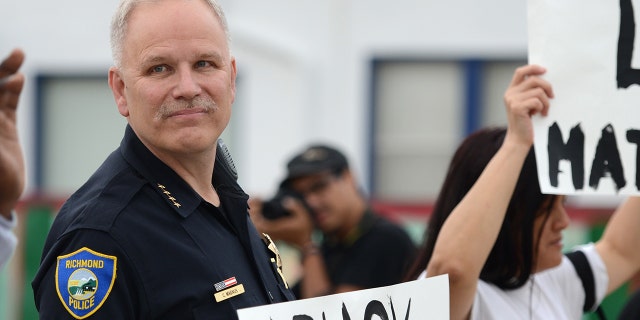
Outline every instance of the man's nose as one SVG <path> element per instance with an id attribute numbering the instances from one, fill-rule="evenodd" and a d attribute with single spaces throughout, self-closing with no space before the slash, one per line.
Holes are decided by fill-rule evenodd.
<path id="1" fill-rule="evenodd" d="M 180 98 L 189 99 L 193 99 L 201 93 L 202 89 L 199 84 L 192 70 L 186 70 L 182 69 L 177 74 L 177 80 L 178 82 L 174 90 L 174 98 L 178 99 Z"/>

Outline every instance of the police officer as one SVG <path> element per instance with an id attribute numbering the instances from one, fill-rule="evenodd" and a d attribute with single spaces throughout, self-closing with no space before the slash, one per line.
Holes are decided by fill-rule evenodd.
<path id="1" fill-rule="evenodd" d="M 109 69 L 109 82 L 119 111 L 128 122 L 121 144 L 83 186 L 70 197 L 57 215 L 45 245 L 40 268 L 32 284 L 37 308 L 42 319 L 78 318 L 119 319 L 237 319 L 236 309 L 294 299 L 282 274 L 278 251 L 270 240 L 257 232 L 248 216 L 247 196 L 235 181 L 233 166 L 226 166 L 220 148 L 216 147 L 218 138 L 228 123 L 235 94 L 236 63 L 229 50 L 227 25 L 221 8 L 214 0 L 122 0 L 112 22 L 111 37 L 114 66 Z"/>

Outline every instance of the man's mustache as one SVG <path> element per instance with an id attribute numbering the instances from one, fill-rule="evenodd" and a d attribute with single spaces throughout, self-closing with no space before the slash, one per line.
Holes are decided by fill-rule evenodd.
<path id="1" fill-rule="evenodd" d="M 213 111 L 217 108 L 217 105 L 213 99 L 206 97 L 198 97 L 188 101 L 176 101 L 166 102 L 161 105 L 157 113 L 156 117 L 161 119 L 165 119 L 169 117 L 176 112 L 182 110 L 196 108 L 200 108 L 204 109 L 207 113 Z"/>

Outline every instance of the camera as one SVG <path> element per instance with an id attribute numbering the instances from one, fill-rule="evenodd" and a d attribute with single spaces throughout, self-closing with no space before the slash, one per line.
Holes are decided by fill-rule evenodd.
<path id="1" fill-rule="evenodd" d="M 303 203 L 308 211 L 309 209 L 304 200 L 302 196 L 290 188 L 285 186 L 281 186 L 278 190 L 276 194 L 270 199 L 264 202 L 262 208 L 262 213 L 264 217 L 270 220 L 274 220 L 282 217 L 289 216 L 291 213 L 284 207 L 282 203 L 285 198 L 289 197 L 294 198 Z"/>

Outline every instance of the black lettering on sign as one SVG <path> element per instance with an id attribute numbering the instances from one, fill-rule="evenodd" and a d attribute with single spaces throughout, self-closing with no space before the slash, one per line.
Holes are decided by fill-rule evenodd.
<path id="1" fill-rule="evenodd" d="M 411 298 L 410 297 L 408 304 L 406 313 L 405 318 L 405 320 L 408 320 L 409 318 L 411 302 Z M 394 309 L 392 300 L 390 297 L 390 306 L 392 314 L 393 320 L 396 320 L 395 310 Z"/>
<path id="2" fill-rule="evenodd" d="M 620 0 L 620 26 L 618 44 L 617 71 L 617 84 L 618 88 L 627 88 L 633 84 L 640 84 L 640 70 L 631 68 L 631 63 L 634 49 L 635 31 L 635 21 L 632 2 L 631 0 Z"/>
<path id="3" fill-rule="evenodd" d="M 392 315 L 392 318 L 390 318 L 382 302 L 375 300 L 370 301 L 367 305 L 365 309 L 364 316 L 364 320 L 373 320 L 373 317 L 376 316 L 383 320 L 397 320 L 391 297 L 389 297 L 389 301 Z M 314 320 L 314 318 L 308 315 L 304 314 L 294 315 L 291 320 Z M 351 318 L 344 302 L 342 304 L 342 320 L 351 320 Z M 406 314 L 404 319 L 409 320 L 410 313 L 411 299 L 409 299 Z M 326 320 L 325 311 L 322 314 L 322 320 Z M 272 320 L 274 318 L 269 318 Z"/>
<path id="4" fill-rule="evenodd" d="M 293 320 L 315 320 L 310 316 L 306 315 L 302 314 L 304 315 L 294 315 L 292 319 Z M 324 311 L 322 314 L 322 320 L 326 320 L 326 317 Z M 273 320 L 272 318 L 269 319 Z"/>
<path id="5" fill-rule="evenodd" d="M 410 308 L 411 304 L 411 300 L 410 298 L 408 303 L 407 310 L 405 317 L 405 320 L 409 320 Z"/>
<path id="6" fill-rule="evenodd" d="M 378 316 L 380 319 L 385 320 L 389 320 L 389 318 L 384 306 L 380 301 L 376 300 L 371 300 L 368 304 L 365 310 L 364 319 L 365 320 L 371 320 L 374 315 Z"/>
<path id="7" fill-rule="evenodd" d="M 342 312 L 343 320 L 351 320 L 350 316 L 347 310 L 346 306 L 343 301 L 342 308 Z"/>
<path id="8" fill-rule="evenodd" d="M 596 147 L 595 155 L 593 161 L 589 180 L 589 184 L 592 188 L 597 189 L 600 179 L 609 173 L 614 181 L 617 190 L 619 190 L 626 185 L 626 181 L 624 177 L 624 171 L 620 157 L 616 140 L 613 126 L 609 123 L 602 131 L 602 135 Z"/>
<path id="9" fill-rule="evenodd" d="M 581 190 L 584 185 L 584 134 L 581 129 L 579 124 L 574 127 L 570 130 L 569 137 L 565 145 L 561 130 L 555 121 L 549 129 L 548 136 L 549 177 L 550 183 L 553 187 L 558 187 L 559 164 L 561 160 L 566 160 L 570 161 L 571 165 L 573 185 L 576 190 Z"/>
<path id="10" fill-rule="evenodd" d="M 627 140 L 631 143 L 636 144 L 637 147 L 636 152 L 636 162 L 635 166 L 636 170 L 635 181 L 636 188 L 640 190 L 640 169 L 639 171 L 640 165 L 640 130 L 633 129 L 629 129 L 631 130 L 628 130 L 626 136 Z"/>

